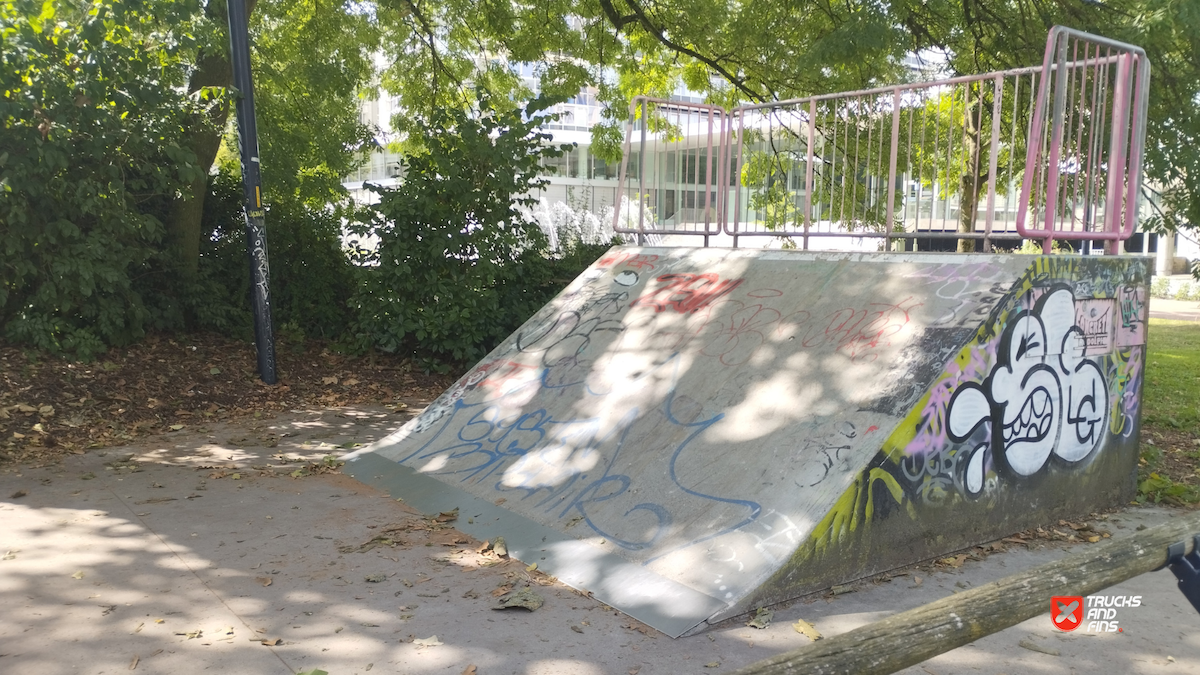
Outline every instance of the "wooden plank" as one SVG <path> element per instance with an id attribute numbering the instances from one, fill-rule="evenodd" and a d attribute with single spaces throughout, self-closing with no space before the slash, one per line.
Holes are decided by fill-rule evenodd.
<path id="1" fill-rule="evenodd" d="M 942 599 L 831 638 L 741 668 L 730 675 L 887 675 L 1041 614 L 1048 614 L 1051 596 L 1089 595 L 1129 579 L 1165 566 L 1168 546 L 1184 540 L 1188 554 L 1193 549 L 1193 535 L 1200 533 L 1200 512 L 1172 518 L 1171 522 L 1087 548 L 1082 552 Z"/>

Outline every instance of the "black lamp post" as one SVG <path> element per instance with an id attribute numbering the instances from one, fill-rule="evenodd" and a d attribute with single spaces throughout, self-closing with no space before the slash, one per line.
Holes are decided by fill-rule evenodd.
<path id="1" fill-rule="evenodd" d="M 230 52 L 234 86 L 237 90 L 236 115 L 243 180 L 247 245 L 252 281 L 251 293 L 254 318 L 258 373 L 263 382 L 274 385 L 277 381 L 274 344 L 270 302 L 268 255 L 255 118 L 249 48 L 248 21 L 244 0 L 228 0 L 227 4 L 231 47 Z"/>

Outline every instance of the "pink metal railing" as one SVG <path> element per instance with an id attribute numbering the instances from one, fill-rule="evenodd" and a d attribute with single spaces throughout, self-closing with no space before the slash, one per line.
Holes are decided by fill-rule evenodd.
<path id="1" fill-rule="evenodd" d="M 822 238 L 880 239 L 888 251 L 897 242 L 937 239 L 959 240 L 959 250 L 973 250 L 976 241 L 987 251 L 997 242 L 1040 239 L 1048 251 L 1054 239 L 1121 240 L 1133 233 L 1140 187 L 1149 65 L 1141 49 L 1060 27 L 1050 32 L 1043 66 L 739 107 L 728 112 L 717 107 L 648 99 L 635 99 L 620 177 L 626 226 L 616 231 L 644 234 L 680 234 L 731 235 L 735 247 L 740 237 L 796 237 L 805 249 Z M 699 190 L 703 183 L 705 209 L 695 211 Z M 628 181 L 636 172 L 637 188 Z"/>
<path id="2" fill-rule="evenodd" d="M 1023 236 L 1043 240 L 1047 253 L 1054 239 L 1106 240 L 1108 252 L 1116 252 L 1115 242 L 1129 237 L 1135 229 L 1141 184 L 1149 83 L 1149 62 L 1142 49 L 1100 37 L 1056 26 L 1048 36 L 1042 72 L 1054 74 L 1042 80 L 1031 123 L 1041 136 L 1028 146 L 1022 190 L 1024 208 L 1018 212 L 1017 229 Z"/>
<path id="3" fill-rule="evenodd" d="M 614 230 L 621 233 L 703 235 L 707 246 L 709 237 L 721 233 L 724 223 L 725 203 L 733 176 L 728 165 L 729 140 L 728 113 L 718 106 L 685 103 L 640 97 L 633 102 L 619 175 L 618 205 Z M 632 220 L 638 224 L 635 228 L 622 225 Z M 627 182 L 631 176 L 636 182 L 636 189 Z M 637 148 L 632 147 L 635 134 L 638 138 Z"/>

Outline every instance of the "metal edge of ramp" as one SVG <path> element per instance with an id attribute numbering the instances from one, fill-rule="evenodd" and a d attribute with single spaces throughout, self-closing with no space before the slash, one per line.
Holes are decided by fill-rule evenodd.
<path id="1" fill-rule="evenodd" d="M 366 452 L 350 458 L 345 467 L 346 473 L 363 483 L 394 495 L 403 495 L 404 502 L 427 514 L 459 508 L 462 515 L 454 527 L 482 541 L 503 535 L 511 557 L 527 563 L 532 563 L 573 588 L 591 593 L 593 597 L 674 638 L 680 637 L 728 606 L 725 602 L 658 575 L 642 567 L 550 528 L 372 452 Z"/>

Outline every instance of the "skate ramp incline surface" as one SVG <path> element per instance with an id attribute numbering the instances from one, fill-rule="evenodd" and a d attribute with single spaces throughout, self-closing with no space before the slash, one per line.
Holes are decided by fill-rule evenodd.
<path id="1" fill-rule="evenodd" d="M 1137 397 L 1141 379 L 1127 376 L 1114 389 L 1114 364 L 1083 358 L 1092 351 L 1144 349 L 1146 261 L 1068 263 L 1038 256 L 828 253 L 751 250 L 617 247 L 612 249 L 424 411 L 392 435 L 352 455 L 346 469 L 427 512 L 460 508 L 457 527 L 482 540 L 503 536 L 512 555 L 675 637 L 711 621 L 878 570 L 927 558 L 954 544 L 970 545 L 1030 516 L 1026 489 L 1059 489 L 1024 485 L 1042 472 L 1064 472 L 1050 458 L 1068 434 L 1056 414 L 1067 407 L 1071 380 L 1092 388 L 1092 408 L 1076 400 L 1075 419 L 1090 415 L 1091 436 L 1078 420 L 1061 452 L 1066 469 L 1087 471 L 1114 427 L 1109 402 Z M 1034 357 L 1044 365 L 1045 394 L 1005 404 L 1014 370 Z M 992 515 L 954 535 L 921 541 L 932 529 L 955 530 L 946 503 Z M 1130 476 L 1123 458 L 1102 470 L 1120 476 L 1090 488 L 1116 499 Z M 1108 324 L 1085 336 L 1075 315 L 1090 312 Z M 938 464 L 938 470 L 904 471 L 908 461 Z M 1047 502 L 1042 515 L 1088 502 L 1081 497 L 1072 505 Z M 1137 422 L 1135 410 L 1123 431 L 1128 440 Z M 1003 352 L 1014 341 L 1021 354 Z M 1020 513 L 997 517 L 997 508 Z"/>

